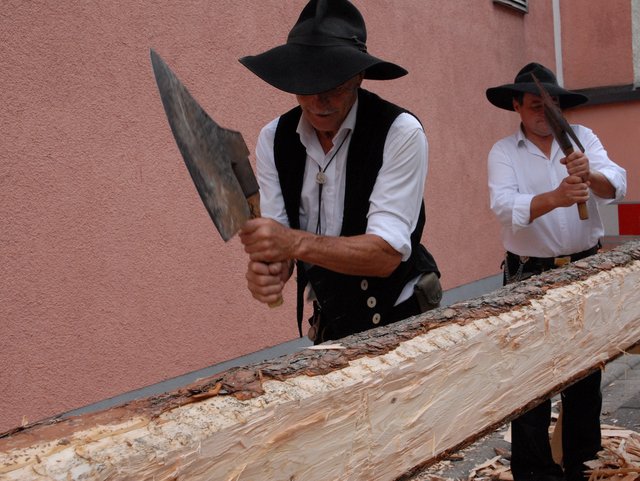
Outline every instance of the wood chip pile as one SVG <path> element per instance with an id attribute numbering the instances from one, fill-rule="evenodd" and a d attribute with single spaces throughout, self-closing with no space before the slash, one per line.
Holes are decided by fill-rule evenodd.
<path id="1" fill-rule="evenodd" d="M 631 481 L 640 480 L 640 433 L 622 427 L 607 425 L 602 425 L 602 449 L 599 453 L 598 458 L 587 463 L 590 474 L 589 481 Z M 460 453 L 431 467 L 420 480 L 433 481 L 514 481 L 510 469 L 510 452 L 496 447 L 496 456 L 474 467 L 469 473 L 468 477 L 455 479 L 437 474 L 447 470 L 451 465 L 464 456 Z"/>
<path id="2" fill-rule="evenodd" d="M 590 481 L 602 480 L 608 480 L 631 481 L 640 479 L 640 433 L 634 431 L 613 426 L 608 426 L 602 425 L 603 449 L 599 454 L 598 459 L 591 461 L 587 463 L 591 473 L 590 477 Z"/>

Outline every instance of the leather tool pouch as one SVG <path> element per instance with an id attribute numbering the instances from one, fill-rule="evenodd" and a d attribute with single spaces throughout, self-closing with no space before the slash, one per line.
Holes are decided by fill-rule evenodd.
<path id="1" fill-rule="evenodd" d="M 442 287 L 438 275 L 434 272 L 429 272 L 424 274 L 423 274 L 414 287 L 414 295 L 418 302 L 421 312 L 425 312 L 432 309 L 439 307 L 442 297 Z"/>
<path id="2" fill-rule="evenodd" d="M 321 311 L 317 301 L 313 301 L 313 314 L 308 320 L 310 326 L 308 330 L 307 337 L 316 344 L 323 342 L 323 333 L 324 329 L 321 325 Z"/>

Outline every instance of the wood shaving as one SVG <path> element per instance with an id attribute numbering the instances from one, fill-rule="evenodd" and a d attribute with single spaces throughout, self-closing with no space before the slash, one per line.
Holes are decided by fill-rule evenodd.
<path id="1" fill-rule="evenodd" d="M 598 458 L 586 463 L 590 481 L 640 481 L 640 433 L 621 427 L 606 425 L 602 425 L 602 449 L 598 454 Z M 426 474 L 417 479 L 428 481 L 514 481 L 509 465 L 510 452 L 503 449 L 496 449 L 497 456 L 487 460 L 474 467 L 466 478 L 453 478 L 440 476 L 452 462 L 444 461 L 435 465 L 429 470 L 430 474 Z"/>

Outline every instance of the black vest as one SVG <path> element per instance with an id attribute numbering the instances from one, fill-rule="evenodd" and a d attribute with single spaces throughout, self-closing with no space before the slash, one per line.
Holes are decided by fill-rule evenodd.
<path id="1" fill-rule="evenodd" d="M 420 243 L 425 220 L 424 202 L 421 207 L 418 223 L 411 236 L 412 252 L 409 259 L 401 263 L 388 278 L 343 275 L 317 266 L 307 269 L 299 261 L 298 266 L 299 290 L 307 281 L 311 282 L 319 304 L 326 340 L 338 338 L 398 320 L 393 317 L 393 305 L 406 283 L 421 273 L 438 271 L 434 260 Z M 361 235 L 366 232 L 370 196 L 382 164 L 384 144 L 390 127 L 399 114 L 407 111 L 365 90 L 360 89 L 356 122 L 347 156 L 345 200 L 341 236 Z M 304 171 L 306 162 L 306 150 L 300 141 L 296 130 L 301 114 L 299 106 L 280 117 L 275 135 L 274 146 L 275 162 L 290 227 L 300 229 L 299 213 Z M 301 314 L 299 305 L 299 323 Z"/>

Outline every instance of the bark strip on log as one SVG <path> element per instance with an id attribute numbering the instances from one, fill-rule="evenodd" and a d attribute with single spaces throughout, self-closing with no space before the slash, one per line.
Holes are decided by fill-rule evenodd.
<path id="1" fill-rule="evenodd" d="M 393 325 L 341 339 L 341 349 L 303 351 L 266 362 L 233 369 L 178 390 L 96 413 L 63 420 L 52 419 L 0 435 L 0 480 L 264 480 L 393 480 L 466 444 L 564 386 L 621 354 L 640 340 L 640 242 L 633 242 L 472 300 L 430 312 Z"/>

